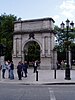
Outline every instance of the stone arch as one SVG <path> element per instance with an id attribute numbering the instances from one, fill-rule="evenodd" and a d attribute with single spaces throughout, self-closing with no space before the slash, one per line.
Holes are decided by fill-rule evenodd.
<path id="1" fill-rule="evenodd" d="M 30 40 L 28 38 L 28 40 L 24 42 L 23 47 L 23 51 L 25 46 L 28 42 L 32 42 L 33 41 L 38 43 L 40 47 L 41 51 L 42 49 L 42 45 L 38 40 L 34 39 Z"/>
<path id="2" fill-rule="evenodd" d="M 41 57 L 41 52 L 42 46 L 41 48 L 41 43 L 37 42 L 37 40 L 33 39 L 34 40 L 29 40 L 24 42 L 23 51 L 23 56 L 22 57 L 24 61 L 26 60 L 30 66 L 30 62 L 31 63 L 36 60 L 38 60 L 40 63 Z M 36 45 L 40 48 L 35 50 L 30 54 L 29 55 L 29 51 L 28 48 L 32 46 L 34 43 L 35 45 L 38 44 Z M 36 51 L 35 53 L 36 50 L 38 53 L 38 58 L 33 57 L 35 56 L 29 56 L 32 55 L 36 55 Z M 38 50 L 39 51 L 37 51 L 37 50 Z"/>
<path id="3" fill-rule="evenodd" d="M 12 55 L 14 64 L 15 66 L 17 62 L 18 63 L 21 59 L 22 62 L 24 59 L 22 59 L 24 55 L 23 50 L 24 52 L 24 47 L 26 43 L 34 41 L 38 43 L 40 47 L 41 55 L 40 54 L 41 59 L 40 68 L 43 69 L 51 69 L 55 67 L 56 65 L 57 56 L 55 50 L 54 52 L 55 43 L 55 39 L 54 39 L 55 37 L 53 29 L 54 31 L 54 20 L 51 18 L 44 18 L 42 19 L 27 20 L 23 21 L 18 21 L 14 23 L 14 27 L 13 40 L 13 53 Z"/>

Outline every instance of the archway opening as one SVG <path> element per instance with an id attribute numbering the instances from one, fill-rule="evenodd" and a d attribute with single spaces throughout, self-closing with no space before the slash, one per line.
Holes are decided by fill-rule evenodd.
<path id="1" fill-rule="evenodd" d="M 33 67 L 32 66 L 33 61 L 38 60 L 39 64 L 40 62 L 40 48 L 39 44 L 35 41 L 30 41 L 26 43 L 24 49 L 24 61 L 28 61 L 27 62 L 29 65 L 29 67 Z"/>

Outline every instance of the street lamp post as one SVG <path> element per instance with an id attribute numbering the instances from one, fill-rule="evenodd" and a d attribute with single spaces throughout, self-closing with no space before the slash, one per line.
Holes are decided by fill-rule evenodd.
<path id="1" fill-rule="evenodd" d="M 66 32 L 66 42 L 65 40 L 66 46 L 66 58 L 67 62 L 65 72 L 65 78 L 66 80 L 70 80 L 71 79 L 70 76 L 70 72 L 69 59 L 69 47 L 70 43 L 69 38 L 69 32 L 73 32 L 74 24 L 72 20 L 71 24 L 70 22 L 67 18 L 66 23 L 66 31 L 64 30 L 65 26 L 65 25 L 62 21 L 61 26 L 62 32 Z M 71 26 L 70 28 L 69 23 Z"/>

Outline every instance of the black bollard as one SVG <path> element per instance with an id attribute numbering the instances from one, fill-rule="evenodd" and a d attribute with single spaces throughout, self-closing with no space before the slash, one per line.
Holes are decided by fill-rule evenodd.
<path id="1" fill-rule="evenodd" d="M 54 79 L 56 79 L 56 69 L 54 69 Z"/>
<path id="2" fill-rule="evenodd" d="M 36 71 L 36 81 L 38 81 L 38 71 Z"/>

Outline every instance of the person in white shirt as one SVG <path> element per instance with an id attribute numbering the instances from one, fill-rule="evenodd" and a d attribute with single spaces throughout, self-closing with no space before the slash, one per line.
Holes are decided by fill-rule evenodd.
<path id="1" fill-rule="evenodd" d="M 10 78 L 10 69 L 11 63 L 12 62 L 8 61 L 8 67 L 7 65 L 8 73 L 8 78 Z"/>
<path id="2" fill-rule="evenodd" d="M 38 64 L 37 59 L 34 63 L 34 74 L 37 70 Z"/>

